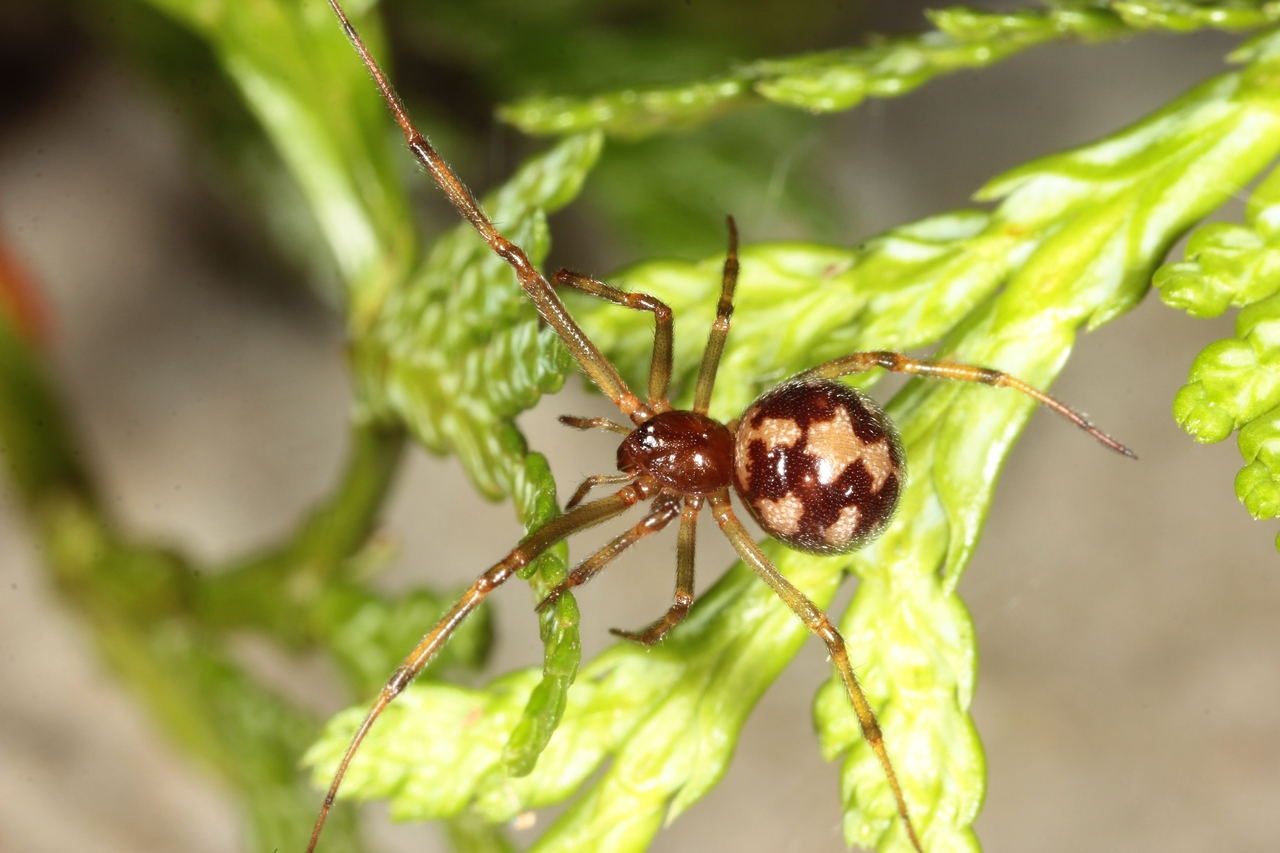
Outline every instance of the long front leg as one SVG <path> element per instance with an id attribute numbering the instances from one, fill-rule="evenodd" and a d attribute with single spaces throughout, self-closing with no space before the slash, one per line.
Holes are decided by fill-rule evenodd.
<path id="1" fill-rule="evenodd" d="M 843 639 L 826 614 L 784 577 L 771 563 L 734 514 L 727 490 L 709 496 L 709 501 L 717 523 L 743 559 L 827 646 L 831 659 L 845 686 L 846 691 L 858 717 L 865 739 L 879 760 L 896 801 L 897 808 L 916 853 L 924 853 L 910 817 L 904 795 L 885 746 L 880 728 L 873 711 L 855 676 Z"/>
<path id="2" fill-rule="evenodd" d="M 413 680 L 438 652 L 463 620 L 474 611 L 491 592 L 553 545 L 578 532 L 618 516 L 637 503 L 658 493 L 657 485 L 645 477 L 610 496 L 584 505 L 552 521 L 530 534 L 502 560 L 483 573 L 405 659 L 384 687 L 344 753 L 319 813 L 306 853 L 313 853 L 327 817 L 352 758 L 370 729 L 382 712 Z"/>
<path id="3" fill-rule="evenodd" d="M 413 124 L 396 92 L 336 0 L 328 1 L 365 66 L 373 77 L 384 99 L 402 130 L 409 148 L 457 210 L 476 230 L 491 249 L 511 266 L 542 317 L 556 332 L 594 383 L 635 423 L 641 423 L 653 415 L 653 411 L 635 396 L 615 369 L 575 322 L 548 282 L 537 270 L 522 249 L 503 236 L 484 212 L 471 192 Z"/>

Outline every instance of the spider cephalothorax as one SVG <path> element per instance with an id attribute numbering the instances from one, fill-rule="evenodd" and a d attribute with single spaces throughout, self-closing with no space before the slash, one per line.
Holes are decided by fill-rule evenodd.
<path id="1" fill-rule="evenodd" d="M 618 469 L 624 473 L 647 474 L 667 488 L 687 496 L 707 496 L 728 486 L 731 478 L 734 446 L 732 434 L 725 426 L 703 414 L 689 411 L 671 410 L 656 415 L 629 433 L 618 448 Z"/>
<path id="2" fill-rule="evenodd" d="M 573 586 L 582 585 L 634 543 L 679 519 L 676 592 L 668 612 L 642 631 L 615 634 L 652 646 L 685 617 L 694 598 L 695 529 L 704 503 L 740 556 L 825 645 L 892 792 L 903 824 L 915 850 L 924 853 L 875 716 L 857 680 L 842 637 L 825 614 L 775 568 L 733 512 L 731 487 L 764 530 L 793 548 L 820 553 L 838 553 L 864 546 L 888 525 L 904 485 L 904 456 L 895 428 L 873 400 L 835 380 L 873 369 L 1014 388 L 1063 415 L 1116 451 L 1133 455 L 1070 408 L 1006 373 L 968 365 L 921 361 L 893 352 L 857 352 L 811 368 L 762 395 L 728 427 L 707 416 L 716 374 L 729 331 L 738 272 L 738 238 L 733 219 L 716 315 L 700 367 L 690 410 L 676 410 L 667 397 L 672 368 L 672 313 L 664 303 L 646 294 L 624 292 L 595 279 L 561 270 L 553 282 L 655 317 L 655 339 L 646 398 L 643 402 L 575 322 L 548 281 L 538 272 L 522 249 L 503 236 L 434 148 L 414 127 L 391 86 L 335 0 L 329 2 L 403 130 L 409 149 L 493 252 L 510 264 L 522 288 L 592 381 L 634 425 L 629 427 L 605 419 L 565 417 L 560 420 L 575 428 L 607 430 L 624 435 L 618 451 L 618 473 L 588 477 L 566 503 L 565 514 L 534 531 L 481 576 L 412 651 L 388 681 L 344 753 L 313 830 L 307 853 L 313 851 L 350 761 L 376 719 L 438 652 L 460 623 L 496 588 L 555 544 L 580 531 L 616 517 L 640 503 L 651 502 L 644 518 L 576 566 L 538 607 L 543 608 Z M 589 490 L 602 485 L 620 486 L 612 495 L 583 504 Z"/>

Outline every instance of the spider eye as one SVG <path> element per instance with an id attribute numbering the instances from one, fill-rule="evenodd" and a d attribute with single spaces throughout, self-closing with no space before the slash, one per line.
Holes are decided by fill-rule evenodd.
<path id="1" fill-rule="evenodd" d="M 734 485 L 744 505 L 765 531 L 793 548 L 816 553 L 842 553 L 862 547 L 880 533 L 891 519 L 905 481 L 905 461 L 897 430 L 875 402 L 855 389 L 827 379 L 783 383 L 756 400 L 742 416 L 735 438 Z"/>

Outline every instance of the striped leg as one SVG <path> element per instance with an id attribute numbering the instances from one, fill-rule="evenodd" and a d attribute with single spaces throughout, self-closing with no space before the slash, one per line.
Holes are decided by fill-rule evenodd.
<path id="1" fill-rule="evenodd" d="M 1136 460 L 1135 453 L 1093 425 L 1085 416 L 1020 379 L 1000 371 L 965 364 L 917 360 L 895 352 L 855 352 L 802 372 L 793 378 L 799 380 L 814 378 L 830 379 L 865 372 L 877 367 L 893 372 L 933 378 L 984 384 L 996 387 L 1008 387 L 1027 395 L 1064 417 L 1111 449 Z"/>
<path id="2" fill-rule="evenodd" d="M 461 215 L 473 226 L 493 252 L 506 261 L 514 270 L 521 285 L 534 303 L 543 319 L 552 327 L 570 350 L 581 367 L 606 396 L 638 425 L 652 416 L 653 412 L 632 393 L 616 370 L 589 339 L 573 319 L 551 286 L 530 261 L 524 250 L 503 236 L 484 212 L 473 195 L 413 124 L 396 92 L 336 0 L 329 0 L 329 4 L 338 18 L 347 36 L 374 80 L 403 133 L 409 148 Z"/>
<path id="3" fill-rule="evenodd" d="M 614 635 L 648 646 L 656 645 L 667 632 L 681 622 L 687 615 L 694 598 L 696 526 L 698 515 L 704 501 L 703 497 L 691 497 L 686 499 L 681 518 L 677 546 L 677 573 L 676 588 L 673 603 L 664 616 L 640 632 L 630 632 L 618 629 L 610 629 Z"/>
<path id="4" fill-rule="evenodd" d="M 679 513 L 681 498 L 671 493 L 664 493 L 657 498 L 650 513 L 629 530 L 611 541 L 581 563 L 554 589 L 537 605 L 536 610 L 540 612 L 553 604 L 564 592 L 586 583 L 606 567 L 624 551 L 643 538 L 664 529 Z"/>
<path id="5" fill-rule="evenodd" d="M 879 760 L 896 801 L 897 807 L 911 841 L 917 853 L 924 853 L 910 817 L 904 795 L 888 754 L 878 722 L 856 678 L 842 637 L 824 612 L 787 580 L 771 563 L 733 513 L 728 493 L 724 490 L 710 496 L 709 501 L 717 523 L 743 559 L 774 591 L 814 634 L 826 644 L 832 661 L 844 684 L 850 700 L 857 714 L 865 739 Z"/>
<path id="6" fill-rule="evenodd" d="M 653 481 L 643 478 L 606 498 L 584 505 L 531 533 L 503 559 L 481 575 L 400 665 L 383 689 L 343 755 L 316 821 L 306 853 L 313 853 L 324 824 L 352 758 L 370 729 L 382 712 L 413 680 L 432 659 L 466 617 L 471 614 L 492 591 L 555 544 L 580 531 L 618 516 L 637 503 L 653 496 L 658 490 Z"/>
<path id="7" fill-rule="evenodd" d="M 730 237 L 728 252 L 723 270 L 721 293 L 717 307 L 717 312 L 704 354 L 696 384 L 693 411 L 706 415 L 708 410 L 720 359 L 728 336 L 733 308 L 733 298 L 739 271 L 738 248 L 738 233 L 734 219 L 731 215 L 726 219 Z"/>
<path id="8" fill-rule="evenodd" d="M 593 488 L 602 485 L 615 485 L 625 483 L 634 479 L 634 475 L 623 473 L 618 474 L 596 475 L 585 478 L 579 485 L 565 506 L 566 513 L 575 508 Z"/>
<path id="9" fill-rule="evenodd" d="M 579 430 L 599 429 L 625 435 L 631 433 L 631 428 L 622 425 L 605 418 L 590 418 L 566 415 L 562 415 L 557 419 L 563 424 Z"/>
<path id="10" fill-rule="evenodd" d="M 666 304 L 647 294 L 623 291 L 605 283 L 577 273 L 562 269 L 556 273 L 553 279 L 555 285 L 567 286 L 585 293 L 634 310 L 652 311 L 655 318 L 655 333 L 648 387 L 648 405 L 658 412 L 669 410 L 671 406 L 666 397 L 672 370 L 673 322 L 671 310 Z"/>

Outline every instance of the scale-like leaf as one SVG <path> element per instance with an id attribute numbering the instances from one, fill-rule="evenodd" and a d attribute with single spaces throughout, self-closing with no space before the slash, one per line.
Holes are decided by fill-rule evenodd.
<path id="1" fill-rule="evenodd" d="M 390 293 L 368 336 L 358 342 L 355 355 L 366 402 L 376 412 L 388 411 L 404 421 L 427 447 L 439 453 L 456 453 L 478 488 L 492 499 L 519 492 L 524 445 L 512 422 L 516 415 L 534 405 L 543 393 L 557 391 L 573 362 L 550 328 L 540 328 L 538 315 L 507 264 L 494 255 L 469 225 L 458 225 L 434 246 L 420 271 Z M 534 264 L 540 263 L 550 246 L 545 216 L 573 199 L 598 156 L 603 139 L 598 133 L 569 138 L 525 164 L 505 186 L 484 200 L 484 208 L 510 239 L 524 247 Z"/>
<path id="2" fill-rule="evenodd" d="M 1280 487 L 1280 469 L 1273 465 L 1276 412 L 1280 399 L 1280 303 L 1275 295 L 1245 308 L 1238 319 L 1235 337 L 1215 342 L 1204 349 L 1192 365 L 1188 383 L 1175 397 L 1174 414 L 1180 425 L 1199 442 L 1210 443 L 1221 441 L 1240 429 L 1239 446 L 1247 464 L 1236 479 L 1237 494 L 1257 519 L 1277 516 L 1276 489 Z"/>
<path id="3" fill-rule="evenodd" d="M 529 134 L 558 135 L 600 128 L 614 137 L 635 138 L 705 122 L 728 111 L 767 101 L 815 112 L 850 110 L 868 97 L 899 97 L 940 75 L 989 66 L 1041 43 L 1070 38 L 1091 42 L 1129 35 L 1142 30 L 1185 32 L 1209 28 L 1233 31 L 1258 29 L 1280 20 L 1280 8 L 1266 2 L 1093 2 L 1056 2 L 1051 9 L 989 12 L 960 5 L 926 13 L 938 29 L 921 34 L 873 38 L 864 46 L 782 59 L 770 59 L 737 66 L 714 78 L 652 88 L 624 88 L 585 97 L 532 97 L 501 108 L 500 117 Z"/>
<path id="4" fill-rule="evenodd" d="M 1003 290 L 971 314 L 943 348 L 944 357 L 998 367 L 1046 388 L 1065 362 L 1077 331 L 1109 320 L 1141 298 L 1152 270 L 1182 231 L 1252 179 L 1280 150 L 1280 103 L 1265 84 L 1269 63 L 1208 82 L 1147 119 L 1101 142 L 1025 166 L 989 184 L 983 195 L 1005 197 L 988 228 L 1024 235 Z M 975 660 L 969 618 L 952 592 L 977 540 L 1000 466 L 1034 407 L 1024 397 L 975 386 L 926 385 L 917 380 L 888 409 L 902 429 L 911 469 L 900 517 L 881 539 L 854 557 L 854 569 L 863 580 L 841 625 L 847 639 L 861 650 L 867 693 L 890 735 L 908 794 L 925 826 L 925 844 L 942 850 L 977 848 L 969 825 L 980 803 L 982 758 L 971 724 L 963 715 L 972 694 Z M 817 703 L 821 722 L 843 717 L 843 724 L 824 729 L 827 754 L 848 748 L 843 781 L 847 807 L 846 837 L 850 842 L 906 850 L 908 846 L 892 820 L 892 804 L 884 801 L 879 763 L 853 731 L 850 712 L 836 686 L 829 684 Z"/>
<path id="5" fill-rule="evenodd" d="M 319 8 L 306 13 L 290 0 L 259 0 L 251 3 L 234 0 L 147 0 L 153 6 L 184 24 L 207 40 L 298 183 L 347 286 L 350 327 L 361 330 L 371 321 L 389 291 L 405 276 L 413 263 L 416 243 L 406 195 L 396 175 L 393 157 L 396 153 L 386 132 L 385 108 L 360 64 L 351 62 L 351 50 L 339 27 Z M 375 51 L 381 45 L 377 27 L 360 21 Z"/>
<path id="6" fill-rule="evenodd" d="M 494 255 L 469 225 L 461 224 L 435 245 L 420 273 L 389 294 L 381 314 L 354 352 L 368 406 L 386 410 L 405 423 L 426 446 L 438 452 L 455 452 L 480 490 L 492 497 L 513 496 L 518 516 L 532 531 L 558 515 L 555 484 L 542 456 L 528 453 L 513 417 L 534 405 L 542 394 L 558 390 L 573 362 L 552 329 L 540 327 L 539 317 L 507 264 Z M 572 200 L 599 155 L 603 137 L 597 133 L 567 139 L 526 163 L 508 183 L 483 202 L 488 213 L 537 265 L 549 249 L 545 215 Z M 563 711 L 580 659 L 576 604 L 568 594 L 541 617 L 545 654 L 544 675 L 506 749 L 506 763 L 514 774 L 528 773 L 553 733 Z M 522 576 L 539 575 L 534 589 L 543 596 L 564 576 L 567 549 L 561 544 L 532 564 Z"/>
<path id="7" fill-rule="evenodd" d="M 1196 440 L 1203 443 L 1218 443 L 1239 429 L 1238 445 L 1246 463 L 1235 479 L 1236 494 L 1255 518 L 1264 519 L 1280 516 L 1280 391 L 1280 257 L 1280 171 L 1273 171 L 1250 195 L 1244 224 L 1213 223 L 1200 227 L 1188 241 L 1184 260 L 1167 264 L 1156 272 L 1155 283 L 1165 303 L 1198 317 L 1215 317 L 1231 307 L 1241 308 L 1233 337 L 1213 342 L 1198 355 L 1191 367 L 1188 384 L 1179 391 L 1174 402 L 1174 418 Z M 1270 67 L 1280 44 L 1274 35 L 1256 41 L 1237 55 Z"/>

